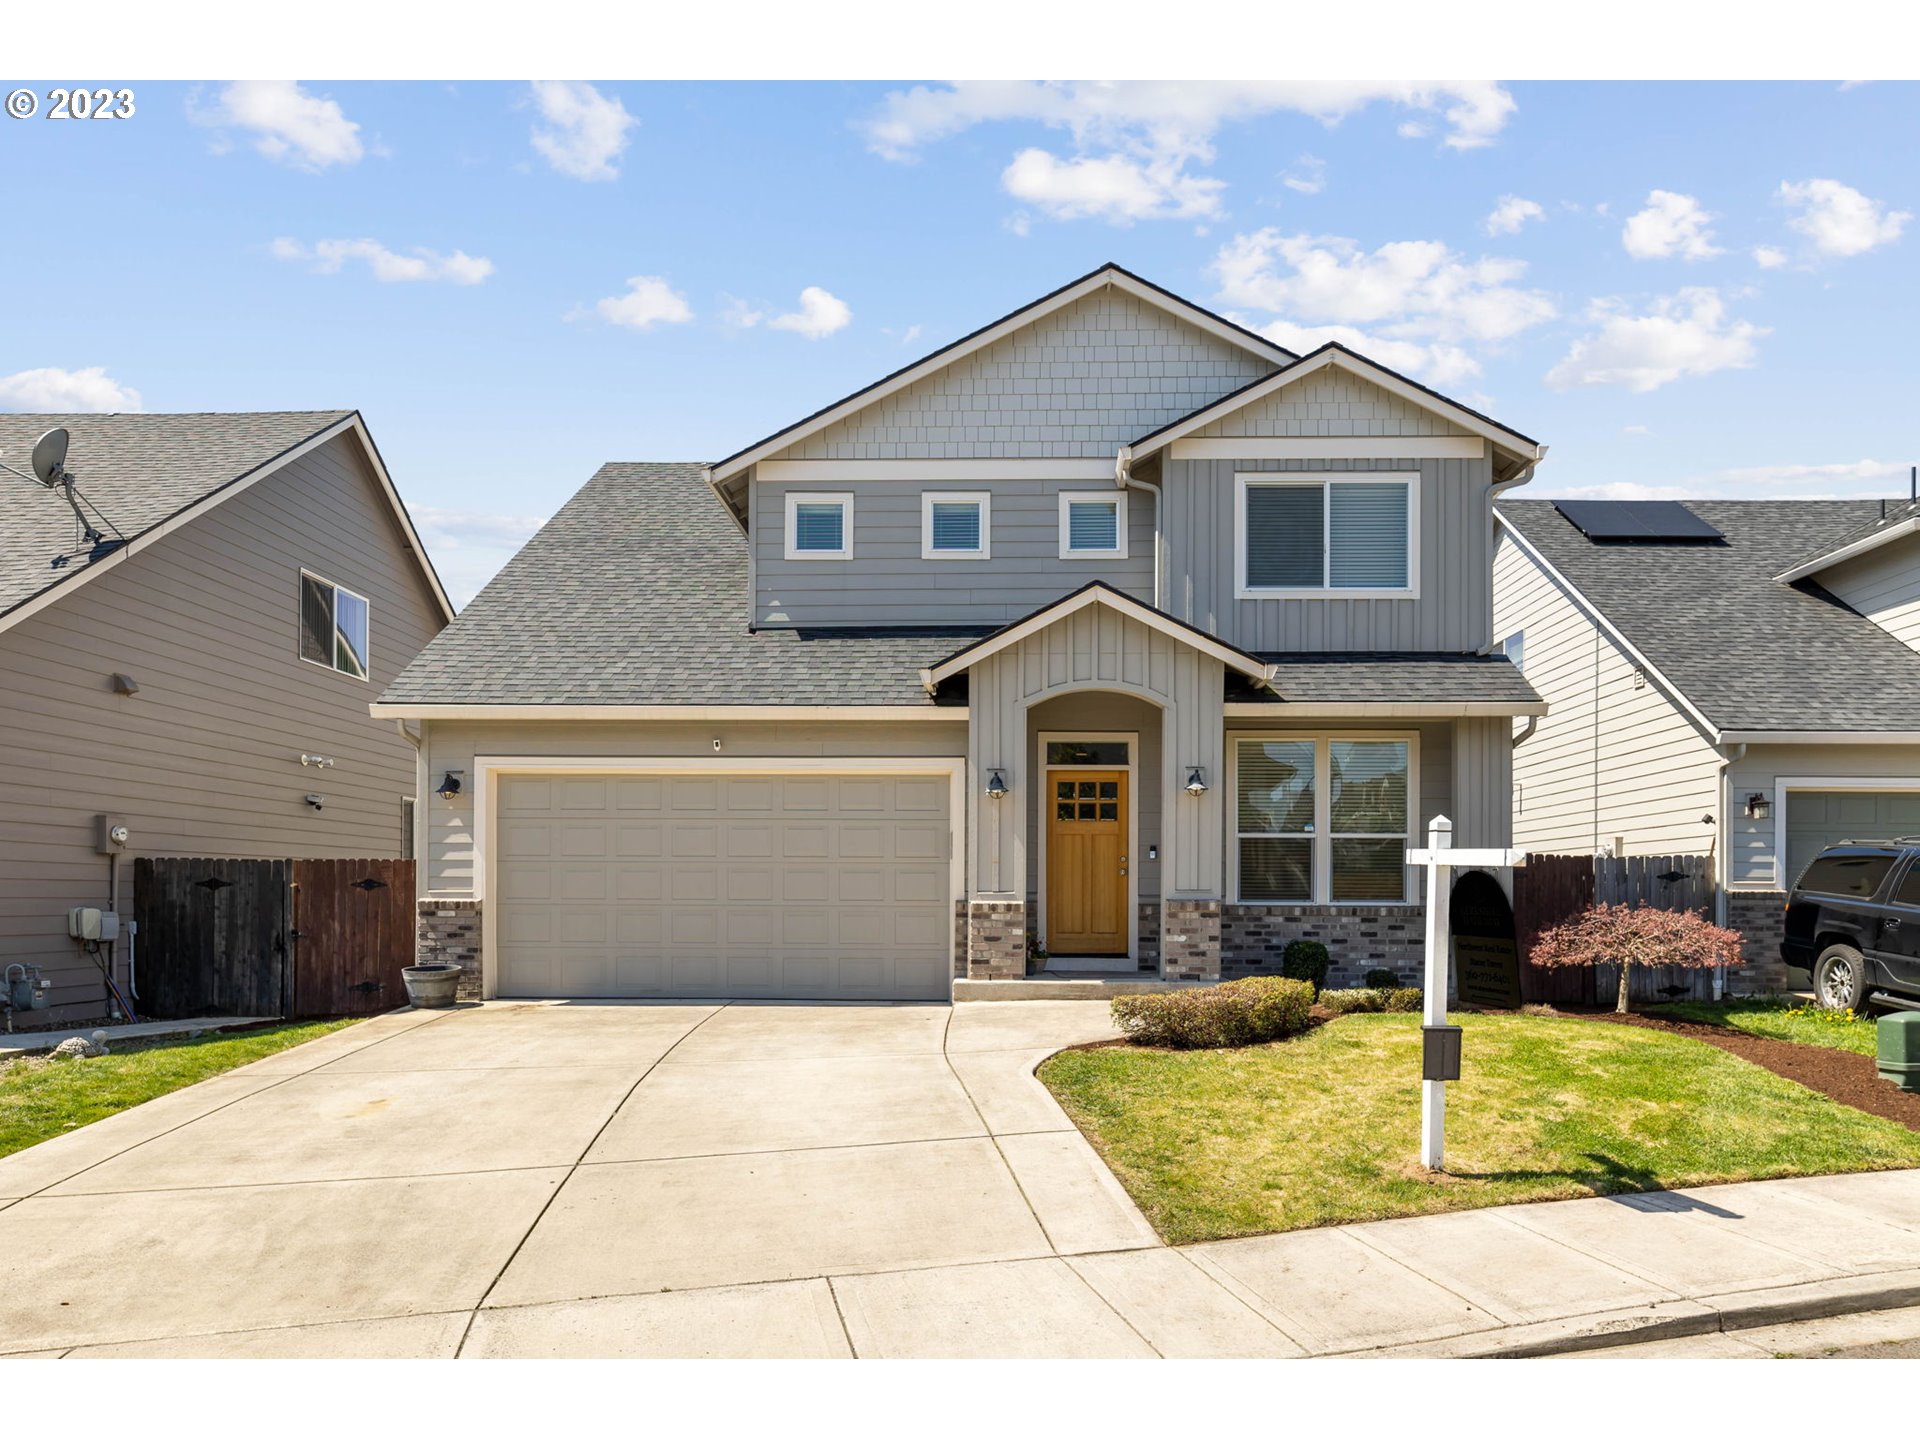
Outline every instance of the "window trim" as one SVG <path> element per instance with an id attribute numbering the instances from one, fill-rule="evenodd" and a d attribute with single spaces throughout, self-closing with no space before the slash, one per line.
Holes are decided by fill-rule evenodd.
<path id="1" fill-rule="evenodd" d="M 371 683 L 374 664 L 371 650 L 373 609 L 370 597 L 301 566 L 299 573 L 301 582 L 296 595 L 296 656 L 301 662 L 365 683 Z M 330 633 L 334 648 L 332 661 L 328 662 L 314 660 L 302 653 L 300 643 L 304 617 L 304 582 L 309 579 L 336 592 L 343 592 L 359 600 L 366 609 L 367 628 L 363 675 L 338 665 L 338 607 L 337 594 L 334 601 L 333 624 Z"/>
<path id="2" fill-rule="evenodd" d="M 1239 599 L 1414 599 L 1419 597 L 1420 473 L 1404 471 L 1323 471 L 1301 472 L 1256 471 L 1235 473 L 1234 531 L 1235 597 Z M 1407 491 L 1407 584 L 1403 587 L 1336 587 L 1330 584 L 1332 507 L 1330 491 L 1333 485 L 1358 483 L 1401 483 Z M 1322 574 L 1324 583 L 1318 587 L 1276 587 L 1250 586 L 1247 579 L 1247 496 L 1249 489 L 1280 486 L 1315 486 L 1329 492 L 1322 506 Z"/>
<path id="3" fill-rule="evenodd" d="M 820 492 L 789 490 L 784 494 L 784 559 L 791 561 L 845 561 L 853 558 L 853 536 L 854 512 L 852 492 Z M 831 504 L 839 504 L 842 514 L 842 546 L 836 550 L 800 550 L 797 545 L 797 509 L 800 504 Z"/>
<path id="4" fill-rule="evenodd" d="M 1123 493 L 1109 488 L 1104 490 L 1086 489 L 1064 489 L 1058 492 L 1058 558 L 1065 560 L 1104 560 L 1128 558 L 1128 511 Z M 1070 506 L 1076 503 L 1104 503 L 1112 506 L 1115 513 L 1115 547 L 1111 549 L 1075 549 L 1071 547 Z"/>
<path id="5" fill-rule="evenodd" d="M 1517 671 L 1524 674 L 1525 658 L 1525 626 L 1515 631 L 1500 642 L 1500 653 L 1505 656 Z"/>
<path id="6" fill-rule="evenodd" d="M 1337 900 L 1332 897 L 1332 841 L 1370 837 L 1343 833 L 1336 837 L 1331 828 L 1330 750 L 1333 743 L 1357 741 L 1404 742 L 1408 747 L 1408 795 L 1406 844 L 1418 849 L 1421 835 L 1420 738 L 1419 731 L 1385 730 L 1228 730 L 1224 733 L 1227 745 L 1227 791 L 1225 797 L 1229 890 L 1234 904 L 1264 907 L 1310 906 L 1320 908 L 1394 907 L 1409 908 L 1422 904 L 1417 867 L 1403 867 L 1402 897 L 1397 900 Z M 1246 838 L 1272 838 L 1265 832 L 1242 833 L 1239 827 L 1239 754 L 1241 742 L 1288 742 L 1310 741 L 1314 746 L 1315 786 L 1314 829 L 1312 836 L 1312 898 L 1301 900 L 1267 900 L 1247 898 L 1241 894 L 1240 841 Z"/>
<path id="7" fill-rule="evenodd" d="M 991 491 L 923 491 L 921 509 L 922 539 L 922 559 L 950 561 L 986 560 L 991 558 Z M 936 504 L 974 504 L 979 512 L 979 545 L 971 550 L 937 549 L 934 544 L 934 508 Z"/>

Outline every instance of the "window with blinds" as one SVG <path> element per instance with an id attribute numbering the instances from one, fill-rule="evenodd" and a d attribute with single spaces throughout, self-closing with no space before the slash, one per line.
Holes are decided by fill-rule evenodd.
<path id="1" fill-rule="evenodd" d="M 1060 497 L 1060 557 L 1065 558 L 1126 558 L 1126 537 L 1122 522 L 1121 503 L 1117 496 L 1102 497 L 1063 491 Z"/>
<path id="2" fill-rule="evenodd" d="M 923 558 L 980 559 L 989 557 L 990 495 L 985 492 L 960 494 L 944 493 L 925 493 L 922 498 Z"/>
<path id="3" fill-rule="evenodd" d="M 1239 477 L 1241 532 L 1241 591 L 1405 591 L 1411 589 L 1413 482 L 1408 478 L 1299 480 L 1289 476 L 1245 475 Z"/>
<path id="4" fill-rule="evenodd" d="M 1242 903 L 1401 903 L 1407 898 L 1406 849 L 1413 842 L 1411 797 L 1416 791 L 1413 742 L 1405 738 L 1346 738 L 1271 735 L 1236 739 L 1233 754 L 1237 899 Z"/>
<path id="5" fill-rule="evenodd" d="M 851 557 L 851 497 L 846 495 L 790 493 L 786 497 L 786 554 L 788 559 L 842 559 Z"/>

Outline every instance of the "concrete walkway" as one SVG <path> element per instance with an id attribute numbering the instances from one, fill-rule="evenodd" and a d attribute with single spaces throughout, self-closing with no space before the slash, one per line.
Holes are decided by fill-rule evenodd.
<path id="1" fill-rule="evenodd" d="M 1104 1004 L 1037 1002 L 954 1006 L 495 1003 L 445 1012 L 398 1012 L 337 1032 L 0 1161 L 0 1352 L 86 1356 L 1289 1356 L 1359 1352 L 1514 1353 L 1662 1338 L 1821 1313 L 1920 1304 L 1920 1171 L 1534 1206 L 1166 1249 L 1031 1071 L 1058 1047 L 1111 1034 Z"/>
<path id="2" fill-rule="evenodd" d="M 0 1061 L 18 1055 L 50 1051 L 68 1038 L 90 1037 L 97 1032 L 104 1032 L 110 1049 L 118 1042 L 193 1034 L 274 1023 L 277 1017 L 248 1017 L 216 1016 L 174 1020 L 146 1021 L 121 1025 L 103 1024 L 58 1030 L 11 1032 L 0 1032 Z"/>

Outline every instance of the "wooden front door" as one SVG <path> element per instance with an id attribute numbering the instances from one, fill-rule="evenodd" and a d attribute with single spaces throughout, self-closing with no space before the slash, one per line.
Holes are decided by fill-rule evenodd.
<path id="1" fill-rule="evenodd" d="M 1125 955 L 1128 947 L 1127 902 L 1129 883 L 1127 770 L 1050 771 L 1047 790 L 1047 948 L 1057 955 Z"/>

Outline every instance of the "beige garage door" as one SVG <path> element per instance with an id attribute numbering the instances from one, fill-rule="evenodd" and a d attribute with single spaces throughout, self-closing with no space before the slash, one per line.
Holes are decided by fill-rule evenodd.
<path id="1" fill-rule="evenodd" d="M 1797 880 L 1808 864 L 1825 846 L 1849 840 L 1877 840 L 1920 834 L 1920 792 L 1851 790 L 1823 791 L 1793 789 L 1787 793 L 1785 824 L 1787 845 L 1786 878 L 1789 885 Z"/>
<path id="2" fill-rule="evenodd" d="M 946 999 L 954 932 L 947 777 L 910 775 L 662 776 L 505 774 L 497 786 L 494 916 L 499 995 L 527 997 L 733 997 L 858 999 Z"/>

